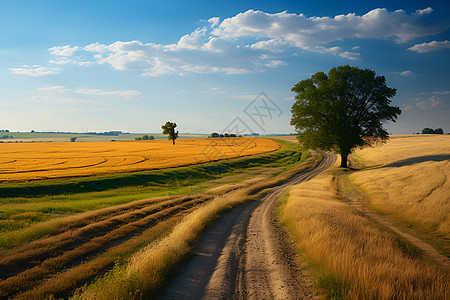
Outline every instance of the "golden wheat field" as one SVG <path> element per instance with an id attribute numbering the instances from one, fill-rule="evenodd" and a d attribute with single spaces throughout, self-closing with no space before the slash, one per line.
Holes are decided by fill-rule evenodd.
<path id="1" fill-rule="evenodd" d="M 348 203 L 343 201 L 335 182 L 336 177 L 330 170 L 311 180 L 293 187 L 282 211 L 281 217 L 295 237 L 298 247 L 304 251 L 310 261 L 319 265 L 322 271 L 338 279 L 341 283 L 339 294 L 345 299 L 445 299 L 449 288 L 448 274 L 405 251 L 405 247 L 401 246 L 401 241 L 393 234 L 376 226 Z"/>
<path id="2" fill-rule="evenodd" d="M 247 138 L 187 139 L 178 140 L 174 146 L 171 141 L 156 140 L 150 141 L 93 142 L 59 143 L 6 143 L 0 145 L 0 181 L 21 181 L 41 179 L 73 177 L 138 171 L 176 167 L 222 159 L 251 155 L 277 150 L 281 147 L 276 141 L 260 138 Z"/>
<path id="3" fill-rule="evenodd" d="M 381 168 L 357 172 L 350 175 L 350 179 L 359 185 L 368 193 L 370 205 L 377 210 L 405 221 L 410 224 L 444 236 L 450 240 L 450 136 L 439 135 L 421 136 L 406 136 L 394 137 L 383 146 L 359 150 L 355 153 L 368 165 L 381 165 Z M 444 246 L 450 252 L 450 245 Z"/>

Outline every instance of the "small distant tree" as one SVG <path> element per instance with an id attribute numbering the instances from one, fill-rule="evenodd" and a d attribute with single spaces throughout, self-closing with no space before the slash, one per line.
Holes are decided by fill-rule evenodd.
<path id="1" fill-rule="evenodd" d="M 171 140 L 172 140 L 174 146 L 175 142 L 175 141 L 178 137 L 178 131 L 174 131 L 177 126 L 177 124 L 173 122 L 167 121 L 166 124 L 161 127 L 163 131 L 162 133 L 165 135 L 168 135 L 168 139 Z"/>
<path id="2" fill-rule="evenodd" d="M 229 137 L 229 135 L 230 134 L 226 133 L 225 132 L 224 137 Z"/>
<path id="3" fill-rule="evenodd" d="M 149 140 L 149 136 L 148 135 L 144 135 L 142 138 L 142 140 Z"/>
<path id="4" fill-rule="evenodd" d="M 142 138 L 140 137 L 135 137 L 135 140 L 142 140 Z"/>
<path id="5" fill-rule="evenodd" d="M 435 134 L 443 134 L 444 133 L 442 128 L 439 128 L 435 129 Z"/>
<path id="6" fill-rule="evenodd" d="M 213 132 L 211 135 L 212 138 L 218 138 L 219 136 L 220 135 L 216 132 Z"/>
<path id="7" fill-rule="evenodd" d="M 149 138 L 149 140 L 154 140 L 155 139 L 153 135 L 150 135 Z"/>
<path id="8" fill-rule="evenodd" d="M 221 138 L 225 136 L 222 134 L 220 134 L 219 137 L 221 137 Z"/>

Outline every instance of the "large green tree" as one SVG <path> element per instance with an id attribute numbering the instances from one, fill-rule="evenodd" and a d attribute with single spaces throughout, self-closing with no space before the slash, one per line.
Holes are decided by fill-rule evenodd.
<path id="1" fill-rule="evenodd" d="M 167 133 L 169 141 L 170 140 L 172 140 L 173 144 L 175 144 L 175 141 L 178 137 L 178 131 L 174 131 L 177 126 L 177 124 L 173 122 L 167 121 L 166 124 L 161 127 L 163 131 L 162 133 L 166 135 Z"/>
<path id="2" fill-rule="evenodd" d="M 292 114 L 291 125 L 295 126 L 299 141 L 306 147 L 312 149 L 333 150 L 341 155 L 341 167 L 347 167 L 347 158 L 354 148 L 372 145 L 378 141 L 386 141 L 389 137 L 388 133 L 383 127 L 382 122 L 386 120 L 395 122 L 401 111 L 398 107 L 390 105 L 392 97 L 396 94 L 396 90 L 387 86 L 384 76 L 376 76 L 375 72 L 369 69 L 362 69 L 346 65 L 333 68 L 327 74 L 320 72 L 313 75 L 308 79 L 300 81 L 291 90 L 296 93 L 296 100 L 291 109 Z"/>

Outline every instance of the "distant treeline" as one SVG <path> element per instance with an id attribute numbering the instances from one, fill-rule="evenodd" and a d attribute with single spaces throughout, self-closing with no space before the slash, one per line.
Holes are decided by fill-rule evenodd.
<path id="1" fill-rule="evenodd" d="M 425 128 L 422 130 L 422 134 L 444 134 L 443 129 L 441 128 L 434 129 L 430 128 Z"/>
<path id="2" fill-rule="evenodd" d="M 212 133 L 209 137 L 211 138 L 228 137 L 242 137 L 242 135 L 237 136 L 236 134 L 230 134 L 228 133 L 220 134 L 216 132 Z"/>

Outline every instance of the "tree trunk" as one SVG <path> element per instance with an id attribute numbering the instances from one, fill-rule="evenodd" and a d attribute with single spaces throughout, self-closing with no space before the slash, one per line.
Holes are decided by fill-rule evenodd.
<path id="1" fill-rule="evenodd" d="M 171 140 L 173 141 L 173 145 L 175 145 L 175 139 Z"/>
<path id="2" fill-rule="evenodd" d="M 347 163 L 348 153 L 342 153 L 341 156 L 341 162 L 340 167 L 345 168 L 347 168 Z"/>

